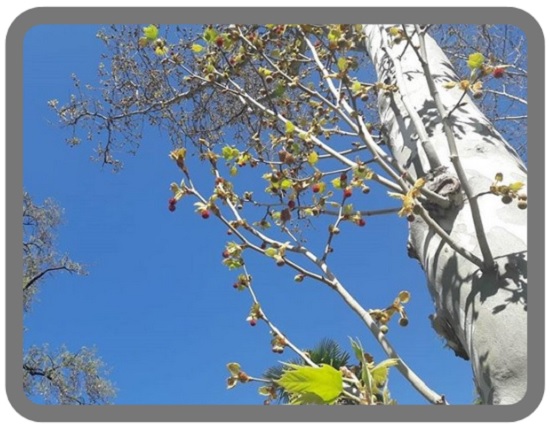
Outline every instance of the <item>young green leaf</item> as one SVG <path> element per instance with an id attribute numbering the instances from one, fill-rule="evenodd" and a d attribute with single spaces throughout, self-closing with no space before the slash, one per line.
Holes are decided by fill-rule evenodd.
<path id="1" fill-rule="evenodd" d="M 293 183 L 292 180 L 288 179 L 283 179 L 280 184 L 280 188 L 283 189 L 287 189 L 291 187 Z"/>
<path id="2" fill-rule="evenodd" d="M 145 37 L 150 41 L 155 41 L 153 40 L 157 39 L 159 33 L 158 28 L 154 25 L 150 25 L 148 26 L 143 28 L 143 32 Z"/>
<path id="3" fill-rule="evenodd" d="M 241 152 L 237 149 L 226 145 L 222 149 L 222 155 L 226 161 L 229 161 L 239 156 Z"/>
<path id="4" fill-rule="evenodd" d="M 241 370 L 240 364 L 233 362 L 227 364 L 227 368 L 233 376 L 237 376 Z"/>
<path id="5" fill-rule="evenodd" d="M 481 68 L 485 60 L 485 58 L 482 53 L 477 52 L 476 53 L 470 54 L 468 58 L 467 65 L 469 68 L 473 70 Z"/>
<path id="6" fill-rule="evenodd" d="M 333 26 L 329 32 L 328 37 L 329 41 L 336 41 L 339 39 L 342 34 L 340 30 L 335 26 Z"/>
<path id="7" fill-rule="evenodd" d="M 518 191 L 524 187 L 524 183 L 520 182 L 514 182 L 509 185 L 509 189 L 513 192 L 517 192 Z"/>
<path id="8" fill-rule="evenodd" d="M 392 359 L 387 359 L 381 362 L 371 369 L 371 374 L 374 381 L 375 386 L 378 387 L 382 386 L 387 381 L 388 375 L 388 371 L 390 367 L 398 365 L 399 359 L 394 358 Z"/>
<path id="9" fill-rule="evenodd" d="M 199 53 L 204 49 L 203 46 L 202 46 L 198 44 L 193 44 L 191 49 L 192 49 L 193 52 L 198 53 Z"/>
<path id="10" fill-rule="evenodd" d="M 399 27 L 394 26 L 389 29 L 389 34 L 395 37 L 396 36 L 398 36 L 400 34 L 401 30 Z"/>
<path id="11" fill-rule="evenodd" d="M 368 395 L 372 394 L 373 386 L 373 379 L 371 373 L 369 369 L 369 364 L 366 359 L 364 350 L 360 342 L 358 340 L 357 342 L 350 338 L 352 348 L 357 358 L 361 365 L 361 378 L 368 394 Z"/>
<path id="12" fill-rule="evenodd" d="M 281 83 L 279 83 L 271 95 L 273 98 L 277 98 L 282 96 L 285 93 L 286 89 L 285 85 L 284 85 Z"/>
<path id="13" fill-rule="evenodd" d="M 278 253 L 277 249 L 270 247 L 272 248 L 267 248 L 265 251 L 265 255 L 269 257 L 274 257 Z"/>
<path id="14" fill-rule="evenodd" d="M 310 165 L 313 166 L 317 163 L 318 159 L 318 155 L 315 151 L 311 151 L 308 155 L 307 160 Z"/>
<path id="15" fill-rule="evenodd" d="M 331 180 L 331 182 L 334 188 L 339 189 L 343 188 L 342 187 L 342 183 L 340 177 L 334 178 L 336 179 Z"/>
<path id="16" fill-rule="evenodd" d="M 317 395 L 313 393 L 304 393 L 302 394 L 295 394 L 290 397 L 289 403 L 292 405 L 309 405 L 311 404 L 316 405 L 320 405 L 328 403 L 324 402 L 322 398 Z"/>
<path id="17" fill-rule="evenodd" d="M 291 135 L 294 133 L 295 129 L 295 127 L 293 123 L 289 121 L 287 121 L 285 125 L 285 130 L 287 135 Z"/>
<path id="18" fill-rule="evenodd" d="M 289 393 L 299 395 L 298 399 L 304 399 L 311 403 L 319 398 L 319 403 L 329 404 L 334 402 L 343 391 L 343 384 L 342 373 L 331 366 L 324 364 L 317 368 L 292 364 L 286 364 L 290 369 L 285 371 L 277 383 Z"/>
<path id="19" fill-rule="evenodd" d="M 272 387 L 268 386 L 261 386 L 260 388 L 259 386 L 258 392 L 260 395 L 267 396 L 271 396 L 272 394 Z"/>
<path id="20" fill-rule="evenodd" d="M 347 70 L 348 64 L 348 63 L 346 59 L 347 58 L 342 57 L 338 58 L 337 63 L 338 68 L 341 72 L 345 72 Z"/>
<path id="21" fill-rule="evenodd" d="M 217 35 L 217 33 L 215 29 L 213 28 L 208 28 L 204 31 L 203 35 L 203 39 L 208 43 L 213 43 Z"/>
<path id="22" fill-rule="evenodd" d="M 362 86 L 360 82 L 359 81 L 355 81 L 352 85 L 351 88 L 352 92 L 355 94 L 359 93 L 362 89 Z"/>
<path id="23" fill-rule="evenodd" d="M 357 359 L 361 364 L 365 361 L 364 358 L 364 351 L 360 342 L 356 341 L 351 338 L 349 338 L 350 340 L 351 346 Z"/>

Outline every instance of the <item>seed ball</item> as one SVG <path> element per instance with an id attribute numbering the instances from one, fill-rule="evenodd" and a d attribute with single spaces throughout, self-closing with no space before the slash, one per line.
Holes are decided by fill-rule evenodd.
<path id="1" fill-rule="evenodd" d="M 512 197 L 508 195 L 503 195 L 501 199 L 501 200 L 504 204 L 508 204 L 512 202 Z"/>
<path id="2" fill-rule="evenodd" d="M 518 203 L 518 208 L 522 210 L 528 209 L 527 208 L 527 201 L 521 200 Z"/>

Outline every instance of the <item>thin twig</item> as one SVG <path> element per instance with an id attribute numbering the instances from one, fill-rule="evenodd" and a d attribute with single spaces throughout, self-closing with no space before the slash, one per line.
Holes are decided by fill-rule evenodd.
<path id="1" fill-rule="evenodd" d="M 290 121 L 281 115 L 277 115 L 271 110 L 263 105 L 253 98 L 238 85 L 237 83 L 230 79 L 227 81 L 235 88 L 235 92 L 229 88 L 225 88 L 230 93 L 234 93 L 261 110 L 265 113 L 275 117 L 285 124 Z M 323 142 L 314 135 L 310 135 L 309 137 L 311 141 L 322 150 L 331 155 L 336 159 L 345 164 L 353 168 L 357 167 L 357 163 L 344 156 L 339 152 Z M 402 191 L 402 188 L 392 181 L 380 176 L 377 174 L 373 174 L 372 179 L 396 191 Z M 294 124 L 295 130 L 298 133 L 302 133 L 307 134 L 307 132 Z M 376 147 L 378 146 L 374 143 Z"/>
<path id="2" fill-rule="evenodd" d="M 511 94 L 510 94 L 504 90 L 502 91 L 498 91 L 491 89 L 487 89 L 483 90 L 487 93 L 490 93 L 496 95 L 503 96 L 518 102 L 524 105 L 528 105 L 528 103 L 526 100 Z"/>
<path id="3" fill-rule="evenodd" d="M 253 301 L 260 309 L 260 319 L 264 321 L 268 326 L 271 331 L 276 335 L 281 337 L 285 339 L 285 344 L 295 352 L 299 356 L 310 366 L 314 367 L 318 367 L 305 352 L 302 351 L 288 339 L 288 337 L 279 330 L 269 319 L 265 313 L 253 289 L 250 282 L 247 287 Z M 246 266 L 243 266 L 244 272 L 247 277 L 250 277 L 246 268 Z"/>

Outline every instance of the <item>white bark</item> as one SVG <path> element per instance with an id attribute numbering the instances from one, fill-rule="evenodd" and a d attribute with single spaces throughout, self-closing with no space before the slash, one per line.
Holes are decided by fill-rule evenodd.
<path id="1" fill-rule="evenodd" d="M 454 251 L 429 229 L 419 217 L 410 224 L 409 245 L 424 269 L 435 305 L 434 327 L 457 353 L 470 359 L 477 387 L 484 402 L 490 404 L 513 404 L 523 399 L 527 385 L 527 211 L 518 209 L 516 201 L 505 205 L 498 196 L 488 192 L 497 172 L 503 173 L 505 183 L 520 181 L 527 184 L 527 170 L 518 156 L 467 95 L 450 118 L 459 156 L 473 194 L 478 201 L 483 225 L 491 253 L 498 267 L 498 272 L 484 272 Z M 457 176 L 450 159 L 448 142 L 424 73 L 415 51 L 404 41 L 395 45 L 386 30 L 387 26 L 369 25 L 364 27 L 367 49 L 376 67 L 379 81 L 397 85 L 394 66 L 387 52 L 400 61 L 406 87 L 398 87 L 422 119 L 432 147 L 447 170 L 429 183 L 431 189 L 442 194 L 456 190 Z M 379 106 L 381 121 L 386 128 L 392 155 L 415 178 L 426 175 L 431 168 L 413 123 L 399 97 L 380 93 Z M 447 210 L 427 207 L 432 217 L 460 245 L 483 259 L 469 204 L 461 188 L 458 199 L 464 201 Z M 442 84 L 449 81 L 458 81 L 451 64 L 434 40 L 426 35 L 426 53 L 431 72 L 445 108 L 450 111 L 455 107 L 463 93 L 461 89 L 443 89 Z M 418 37 L 412 41 L 418 47 Z M 413 27 L 406 27 L 412 33 Z"/>

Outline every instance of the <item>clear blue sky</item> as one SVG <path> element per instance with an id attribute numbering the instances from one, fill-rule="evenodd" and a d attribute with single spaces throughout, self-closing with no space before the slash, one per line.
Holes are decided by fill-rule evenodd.
<path id="1" fill-rule="evenodd" d="M 103 44 L 95 37 L 98 26 L 43 26 L 30 29 L 24 43 L 24 186 L 37 203 L 50 196 L 65 209 L 65 223 L 58 231 L 58 248 L 89 267 L 89 277 L 58 275 L 47 281 L 26 321 L 25 345 L 49 342 L 52 348 L 65 344 L 74 351 L 83 346 L 95 346 L 105 362 L 112 368 L 111 378 L 118 389 L 117 404 L 262 404 L 254 383 L 226 391 L 226 363 L 236 361 L 251 375 L 260 375 L 267 367 L 294 356 L 289 349 L 281 356 L 271 353 L 269 329 L 261 323 L 252 329 L 245 320 L 250 306 L 249 294 L 236 292 L 231 286 L 236 275 L 221 264 L 221 253 L 227 238 L 224 227 L 213 217 L 205 221 L 195 214 L 188 199 L 172 214 L 167 209 L 168 185 L 181 178 L 168 156 L 170 148 L 166 138 L 155 130 L 148 130 L 137 156 L 125 159 L 125 167 L 118 175 L 89 160 L 94 145 L 87 143 L 71 149 L 62 142 L 68 133 L 58 128 L 46 102 L 54 97 L 64 103 L 72 92 L 71 73 L 77 74 L 83 83 L 97 84 L 96 70 Z M 392 324 L 389 337 L 408 364 L 434 389 L 455 404 L 471 404 L 475 396 L 470 364 L 454 356 L 430 328 L 428 316 L 434 310 L 420 266 L 406 255 L 406 221 L 395 216 L 369 219 L 364 229 L 345 224 L 336 244 L 333 262 L 335 273 L 366 308 L 384 308 L 400 290 L 407 289 L 413 294 L 407 308 L 411 322 L 406 329 Z M 333 292 L 311 281 L 295 284 L 292 271 L 275 267 L 271 261 L 255 257 L 249 264 L 256 291 L 269 318 L 300 347 L 309 348 L 326 336 L 335 339 L 349 350 L 348 337 L 359 337 L 367 350 L 380 360 L 384 357 L 370 333 Z M 396 371 L 389 376 L 393 397 L 403 404 L 421 404 L 425 402 Z"/>

